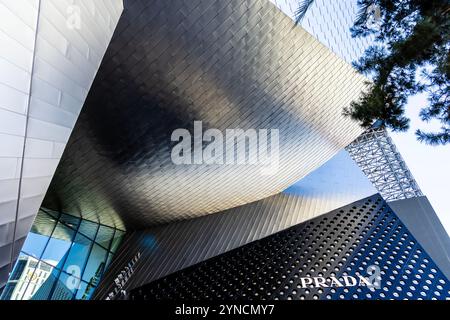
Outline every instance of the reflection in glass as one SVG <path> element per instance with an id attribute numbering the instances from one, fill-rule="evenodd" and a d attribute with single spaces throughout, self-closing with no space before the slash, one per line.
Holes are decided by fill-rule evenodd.
<path id="1" fill-rule="evenodd" d="M 108 268 L 108 267 L 111 262 L 114 255 L 113 253 L 109 253 L 108 256 L 107 261 L 106 259 L 105 269 Z"/>
<path id="2" fill-rule="evenodd" d="M 114 236 L 114 238 L 111 245 L 110 251 L 113 253 L 115 253 L 115 252 L 122 240 L 125 233 L 124 232 L 120 230 L 116 230 Z"/>
<path id="3" fill-rule="evenodd" d="M 94 240 L 98 229 L 99 227 L 99 225 L 93 222 L 86 220 L 82 220 L 78 231 L 84 235 L 85 236 L 92 240 Z"/>
<path id="4" fill-rule="evenodd" d="M 98 281 L 96 278 L 103 273 L 104 268 L 107 257 L 107 251 L 100 246 L 96 244 L 94 244 L 87 264 L 83 275 L 82 279 L 87 282 L 94 282 Z"/>
<path id="5" fill-rule="evenodd" d="M 80 218 L 65 214 L 62 214 L 59 219 L 59 220 L 67 226 L 71 228 L 76 230 L 78 227 L 80 223 Z"/>
<path id="6" fill-rule="evenodd" d="M 45 267 L 49 272 L 33 286 L 33 294 L 31 294 L 27 297 L 23 296 L 23 300 L 46 300 L 50 297 L 54 283 L 56 282 L 59 274 L 59 270 L 50 265 L 45 263 L 42 260 L 39 264 L 40 267 L 44 269 Z M 38 277 L 39 274 L 36 272 L 34 277 Z M 31 286 L 31 282 L 30 284 L 29 288 Z"/>
<path id="7" fill-rule="evenodd" d="M 22 248 L 22 251 L 38 259 L 41 257 L 46 245 L 49 240 L 49 236 L 42 235 L 31 232 L 28 235 Z"/>
<path id="8" fill-rule="evenodd" d="M 34 273 L 35 268 L 38 260 L 33 258 L 26 255 L 21 254 L 18 259 L 8 282 L 2 294 L 2 299 L 15 300 L 20 300 L 23 296 Z"/>
<path id="9" fill-rule="evenodd" d="M 81 277 L 81 273 L 83 269 L 89 254 L 92 243 L 89 239 L 79 233 L 78 233 L 75 238 L 73 242 L 66 260 L 63 269 L 66 272 L 73 274 L 79 278 Z"/>
<path id="10" fill-rule="evenodd" d="M 34 233 L 49 236 L 53 233 L 55 225 L 58 220 L 59 214 L 53 214 L 51 215 L 47 214 L 47 211 L 39 210 L 38 214 L 35 219 L 34 223 L 31 230 Z"/>
<path id="11" fill-rule="evenodd" d="M 27 300 L 33 297 L 40 288 L 47 280 L 53 271 L 53 267 L 27 255 L 21 255 L 16 263 L 17 269 L 15 267 L 14 276 L 17 281 L 10 280 L 8 283 L 9 288 L 8 297 L 4 294 L 1 299 L 20 300 Z"/>
<path id="12" fill-rule="evenodd" d="M 75 299 L 80 300 L 89 300 L 91 297 L 95 289 L 95 287 L 90 284 L 86 283 L 87 282 L 82 281 L 76 294 Z"/>
<path id="13" fill-rule="evenodd" d="M 2 293 L 0 299 L 5 300 L 45 300 L 49 299 L 58 300 L 81 299 L 86 300 L 91 298 L 113 256 L 125 232 L 72 216 L 44 209 L 40 209 L 34 224 L 25 242 L 21 253 Z"/>
<path id="14" fill-rule="evenodd" d="M 106 226 L 101 225 L 103 226 L 100 226 L 97 234 L 95 242 L 99 244 L 105 248 L 105 249 L 109 249 L 111 241 L 114 235 L 114 229 Z"/>
<path id="15" fill-rule="evenodd" d="M 47 217 L 50 217 L 56 220 L 58 220 L 61 214 L 58 212 L 52 210 L 41 208 L 40 207 L 40 211 L 45 212 Z"/>
<path id="16" fill-rule="evenodd" d="M 39 213 L 36 217 L 35 222 L 29 234 L 28 235 L 22 248 L 22 251 L 26 252 L 27 254 L 39 259 L 41 256 L 48 241 L 54 230 L 56 223 L 56 219 L 48 215 L 42 211 L 39 211 Z"/>
<path id="17" fill-rule="evenodd" d="M 59 222 L 58 223 L 54 232 L 42 256 L 42 260 L 46 262 L 55 267 L 60 264 L 67 254 L 71 246 L 71 241 L 75 233 L 75 231 L 70 228 Z"/>
<path id="18" fill-rule="evenodd" d="M 64 272 L 62 272 L 59 277 L 54 286 L 53 293 L 51 299 L 54 300 L 71 300 L 76 290 L 79 286 L 80 280 L 75 277 Z"/>

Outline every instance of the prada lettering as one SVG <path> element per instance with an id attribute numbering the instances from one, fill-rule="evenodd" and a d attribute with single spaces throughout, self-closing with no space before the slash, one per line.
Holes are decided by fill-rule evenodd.
<path id="1" fill-rule="evenodd" d="M 303 288 L 340 287 L 347 287 L 360 286 L 375 287 L 375 286 L 370 279 L 362 276 L 343 276 L 339 278 L 333 277 L 300 277 L 300 286 Z"/>

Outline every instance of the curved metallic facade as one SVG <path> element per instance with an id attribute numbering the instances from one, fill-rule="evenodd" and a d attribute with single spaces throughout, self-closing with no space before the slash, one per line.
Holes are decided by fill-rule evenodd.
<path id="1" fill-rule="evenodd" d="M 299 24 L 303 28 L 340 57 L 349 63 L 357 60 L 364 55 L 365 50 L 374 43 L 374 36 L 354 38 L 351 35 L 350 29 L 353 25 L 358 15 L 358 2 L 353 0 L 341 0 L 337 1 L 323 0 L 314 0 Z M 302 1 L 296 0 L 267 0 L 273 3 L 283 12 L 292 19 L 296 21 L 296 14 Z"/>
<path id="2" fill-rule="evenodd" d="M 267 0 L 161 1 L 130 1 L 124 1 L 124 11 L 44 202 L 45 207 L 70 213 L 118 227 L 139 228 L 212 213 L 261 199 L 280 192 L 319 166 L 356 138 L 362 131 L 358 125 L 342 115 L 342 109 L 358 96 L 364 86 L 364 79 L 350 66 L 300 27 L 295 27 L 292 21 Z M 174 165 L 170 159 L 171 147 L 170 135 L 175 128 L 192 129 L 194 120 L 202 120 L 204 128 L 279 129 L 280 141 L 280 162 L 278 174 L 263 177 L 258 165 Z"/>

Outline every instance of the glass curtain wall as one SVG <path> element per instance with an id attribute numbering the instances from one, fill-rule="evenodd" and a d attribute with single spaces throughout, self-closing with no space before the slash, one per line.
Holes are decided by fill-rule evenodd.
<path id="1" fill-rule="evenodd" d="M 69 215 L 41 208 L 23 246 L 22 250 L 8 281 L 0 297 L 3 300 L 69 300 L 76 299 L 85 300 L 90 299 L 100 280 L 110 263 L 124 235 L 124 231 Z"/>

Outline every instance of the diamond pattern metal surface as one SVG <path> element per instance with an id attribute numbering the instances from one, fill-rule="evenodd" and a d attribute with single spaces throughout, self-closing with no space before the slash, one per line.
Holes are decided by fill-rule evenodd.
<path id="1" fill-rule="evenodd" d="M 261 199 L 280 192 L 319 166 L 356 138 L 362 131 L 356 123 L 342 116 L 342 109 L 358 96 L 364 86 L 364 78 L 351 67 L 292 21 L 267 0 L 222 0 L 162 1 L 126 0 L 121 18 L 44 202 L 46 208 L 59 210 L 118 227 L 138 228 L 205 215 Z M 170 135 L 175 128 L 192 129 L 194 119 L 203 121 L 204 130 L 209 128 L 280 129 L 280 161 L 278 174 L 263 177 L 259 165 L 174 165 L 170 158 L 172 145 Z"/>

